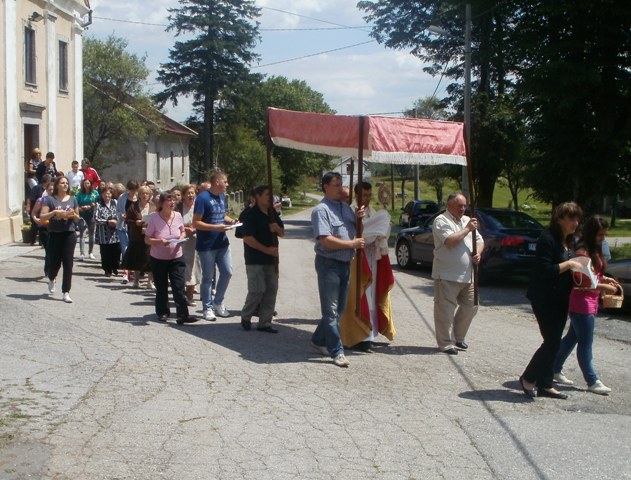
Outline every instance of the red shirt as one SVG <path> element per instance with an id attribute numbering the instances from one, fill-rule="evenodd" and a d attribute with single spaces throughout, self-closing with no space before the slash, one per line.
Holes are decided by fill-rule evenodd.
<path id="1" fill-rule="evenodd" d="M 99 184 L 100 182 L 100 178 L 96 170 L 91 167 L 86 168 L 88 169 L 82 169 L 82 170 L 84 174 L 84 180 L 86 179 L 90 180 L 92 185 L 95 190 L 98 189 Z"/>

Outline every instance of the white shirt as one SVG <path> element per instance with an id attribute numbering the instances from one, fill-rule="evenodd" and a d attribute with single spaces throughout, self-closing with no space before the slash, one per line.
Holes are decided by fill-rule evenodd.
<path id="1" fill-rule="evenodd" d="M 69 189 L 71 189 L 75 187 L 81 187 L 81 183 L 82 183 L 84 179 L 84 175 L 82 171 L 78 170 L 76 174 L 71 169 L 66 176 L 68 180 L 69 185 Z"/>
<path id="2" fill-rule="evenodd" d="M 472 280 L 472 236 L 471 232 L 460 242 L 455 246 L 449 248 L 445 245 L 445 241 L 450 235 L 458 232 L 464 229 L 470 220 L 468 216 L 463 215 L 459 222 L 450 212 L 446 211 L 434 220 L 432 229 L 434 240 L 434 256 L 432 272 L 432 278 L 464 283 L 470 283 Z M 479 246 L 481 239 L 478 231 L 477 236 Z"/>

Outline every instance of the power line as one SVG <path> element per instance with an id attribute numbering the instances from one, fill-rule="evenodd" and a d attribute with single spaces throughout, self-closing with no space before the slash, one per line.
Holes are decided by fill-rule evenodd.
<path id="1" fill-rule="evenodd" d="M 349 26 L 345 25 L 308 16 L 296 13 L 270 7 L 260 7 L 260 8 L 290 15 L 296 16 L 302 18 L 308 19 L 327 24 L 334 25 L 339 27 L 350 28 Z M 353 29 L 357 27 L 352 27 Z M 367 26 L 363 28 L 367 28 Z"/>
<path id="2" fill-rule="evenodd" d="M 290 62 L 299 60 L 320 55 L 337 51 L 351 48 L 375 42 L 377 40 L 372 40 L 368 41 L 333 49 L 319 52 L 298 57 L 288 59 L 257 66 L 253 66 L 252 69 L 256 69 L 275 65 Z"/>
<path id="3" fill-rule="evenodd" d="M 345 30 L 361 30 L 367 28 L 367 26 L 348 26 L 340 25 L 333 27 L 322 27 L 300 28 L 260 28 L 259 31 L 264 32 L 268 31 L 272 32 L 277 31 L 322 31 Z M 168 24 L 163 24 L 129 20 L 112 18 L 107 17 L 93 16 L 94 19 L 116 22 L 150 26 L 165 27 L 165 28 L 169 26 Z M 327 22 L 320 20 L 325 23 L 330 23 L 332 22 Z"/>

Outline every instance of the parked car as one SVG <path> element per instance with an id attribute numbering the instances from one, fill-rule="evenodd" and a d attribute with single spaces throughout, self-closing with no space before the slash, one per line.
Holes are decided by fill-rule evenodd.
<path id="1" fill-rule="evenodd" d="M 439 207 L 436 202 L 427 200 L 414 200 L 409 202 L 402 208 L 402 212 L 399 219 L 399 226 L 406 227 L 412 227 L 420 224 L 425 219 L 430 217 L 439 211 Z"/>
<path id="2" fill-rule="evenodd" d="M 622 287 L 625 299 L 624 298 L 623 308 L 628 311 L 631 311 L 631 259 L 623 259 L 625 260 L 620 260 L 609 262 L 607 266 L 607 273 L 618 281 Z"/>
<path id="3" fill-rule="evenodd" d="M 483 237 L 485 245 L 482 255 L 479 269 L 480 281 L 484 282 L 490 277 L 496 277 L 510 275 L 529 275 L 535 255 L 537 240 L 544 228 L 539 222 L 527 214 L 510 209 L 492 208 L 480 208 L 475 211 L 479 224 L 479 232 Z M 419 226 L 402 230 L 397 236 L 395 251 L 398 265 L 402 268 L 411 268 L 417 264 L 431 265 L 433 261 L 434 242 L 432 228 L 435 219 L 442 211 L 421 222 Z"/>

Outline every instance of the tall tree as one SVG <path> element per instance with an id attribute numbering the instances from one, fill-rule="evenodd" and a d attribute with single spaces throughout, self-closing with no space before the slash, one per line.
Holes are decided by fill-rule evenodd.
<path id="1" fill-rule="evenodd" d="M 435 75 L 441 74 L 456 81 L 447 87 L 449 105 L 456 109 L 455 118 L 463 119 L 463 85 L 464 67 L 461 61 L 464 53 L 465 8 L 460 0 L 447 0 L 439 2 L 431 0 L 366 0 L 358 2 L 358 7 L 367 13 L 366 20 L 373 23 L 372 36 L 390 48 L 407 49 L 424 62 L 432 62 L 426 71 Z M 494 130 L 482 127 L 497 107 L 496 99 L 511 89 L 515 58 L 511 54 L 506 39 L 506 32 L 512 28 L 514 15 L 511 2 L 498 2 L 491 0 L 472 0 L 473 21 L 472 26 L 472 87 L 471 156 L 477 193 L 477 204 L 491 207 L 495 182 L 501 171 L 501 160 L 495 151 L 487 147 L 491 142 L 497 144 L 502 138 L 494 138 Z M 437 36 L 428 31 L 429 25 L 439 25 L 447 31 L 447 35 Z"/>
<path id="2" fill-rule="evenodd" d="M 272 76 L 259 84 L 253 83 L 239 87 L 230 97 L 226 96 L 226 101 L 221 109 L 222 128 L 225 132 L 234 129 L 234 125 L 243 125 L 257 133 L 261 143 L 265 143 L 265 113 L 268 106 L 293 110 L 322 113 L 335 113 L 325 101 L 322 94 L 312 89 L 306 82 L 299 80 L 290 80 L 282 76 Z M 305 176 L 320 175 L 322 169 L 328 168 L 331 157 L 285 148 L 274 148 L 274 156 L 278 161 L 280 169 L 281 190 L 288 192 L 292 191 L 301 185 Z M 243 102 L 243 97 L 247 98 L 247 102 Z"/>
<path id="3" fill-rule="evenodd" d="M 605 0 L 578 1 L 564 0 L 534 1 L 520 11 L 519 28 L 512 31 L 515 53 L 523 59 L 518 72 L 518 88 L 530 126 L 530 146 L 534 153 L 530 181 L 538 197 L 554 204 L 568 200 L 576 200 L 588 211 L 600 210 L 605 196 L 628 193 L 631 170 L 631 59 L 631 6 L 628 2 Z"/>
<path id="4" fill-rule="evenodd" d="M 170 9 L 169 24 L 166 31 L 175 31 L 177 36 L 194 37 L 184 41 L 176 41 L 169 55 L 170 61 L 161 65 L 158 71 L 158 78 L 167 88 L 157 96 L 160 102 L 170 101 L 177 105 L 178 96 L 193 96 L 195 106 L 201 113 L 203 117 L 204 166 L 206 170 L 210 169 L 213 158 L 215 114 L 215 108 L 225 89 L 237 83 L 243 78 L 249 75 L 248 66 L 259 57 L 252 51 L 259 39 L 258 24 L 255 20 L 261 13 L 252 0 L 180 0 L 180 7 Z"/>
<path id="5" fill-rule="evenodd" d="M 125 39 L 112 35 L 103 41 L 88 37 L 84 40 L 83 55 L 83 71 L 84 93 L 83 103 L 84 125 L 84 155 L 99 169 L 109 166 L 103 158 L 117 150 L 119 145 L 126 142 L 130 138 L 143 138 L 151 131 L 159 128 L 162 123 L 160 116 L 149 96 L 144 92 L 143 85 L 150 71 L 145 65 L 145 57 L 139 57 L 126 51 L 128 43 Z M 122 162 L 124 157 L 119 157 Z"/>

